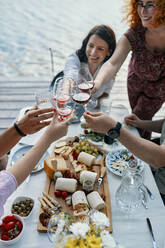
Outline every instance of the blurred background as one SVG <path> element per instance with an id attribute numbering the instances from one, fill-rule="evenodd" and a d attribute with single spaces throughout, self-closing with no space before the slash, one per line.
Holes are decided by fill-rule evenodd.
<path id="1" fill-rule="evenodd" d="M 100 24 L 109 24 L 114 30 L 118 39 L 123 32 L 127 29 L 127 25 L 122 20 L 124 15 L 122 9 L 125 0 L 39 0 L 41 1 L 33 0 L 0 0 L 1 9 L 0 20 L 0 57 L 1 61 L 0 66 L 0 77 L 12 80 L 16 78 L 50 79 L 58 72 L 63 69 L 66 57 L 71 53 L 79 48 L 80 48 L 82 40 L 93 26 Z M 54 60 L 54 67 L 51 63 L 50 49 L 51 47 Z"/>

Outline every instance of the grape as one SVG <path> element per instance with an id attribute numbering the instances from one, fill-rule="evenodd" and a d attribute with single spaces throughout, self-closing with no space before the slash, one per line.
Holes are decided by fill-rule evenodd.
<path id="1" fill-rule="evenodd" d="M 87 152 L 85 153 L 91 154 L 96 157 L 97 157 L 99 153 L 96 147 L 90 144 L 90 142 L 86 139 L 82 140 L 80 140 L 79 143 L 78 142 L 75 146 L 75 149 L 78 155 L 81 151 Z"/>

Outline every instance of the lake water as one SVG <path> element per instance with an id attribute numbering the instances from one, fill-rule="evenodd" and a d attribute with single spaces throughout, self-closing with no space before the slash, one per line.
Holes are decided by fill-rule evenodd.
<path id="1" fill-rule="evenodd" d="M 10 79 L 21 77 L 40 78 L 46 79 L 50 78 L 58 72 L 63 69 L 66 57 L 71 53 L 80 47 L 82 40 L 93 26 L 100 24 L 109 24 L 114 30 L 118 39 L 120 36 L 127 28 L 126 24 L 122 22 L 123 14 L 121 8 L 123 6 L 124 0 L 44 0 L 0 0 L 1 5 L 0 24 L 0 56 L 1 60 L 0 67 L 0 77 L 6 77 Z M 54 67 L 51 66 L 50 51 L 50 47 L 53 51 L 54 63 Z"/>

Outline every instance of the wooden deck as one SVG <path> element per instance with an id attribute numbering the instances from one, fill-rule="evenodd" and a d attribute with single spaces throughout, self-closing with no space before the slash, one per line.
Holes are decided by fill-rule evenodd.
<path id="1" fill-rule="evenodd" d="M 45 81 L 38 80 L 12 80 L 10 81 L 6 79 L 0 79 L 0 134 L 5 130 L 11 125 L 18 114 L 21 108 L 28 106 L 32 106 L 35 104 L 35 100 L 34 93 L 41 91 L 47 91 L 49 88 L 50 82 L 49 80 Z M 126 84 L 127 70 L 126 71 L 127 65 L 124 64 L 121 68 L 119 72 L 116 77 L 116 81 L 113 87 L 111 94 L 112 99 L 114 104 L 123 104 L 128 108 L 131 114 L 131 111 L 128 99 L 127 88 Z M 157 113 L 154 118 L 155 119 L 164 118 L 165 110 L 165 103 Z"/>

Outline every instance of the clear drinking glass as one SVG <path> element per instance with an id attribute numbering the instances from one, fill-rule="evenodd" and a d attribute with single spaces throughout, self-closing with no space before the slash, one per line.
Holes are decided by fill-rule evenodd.
<path id="1" fill-rule="evenodd" d="M 111 110 L 112 100 L 111 101 L 110 97 L 106 98 L 101 99 L 101 112 L 103 112 L 105 114 L 109 115 Z"/>
<path id="2" fill-rule="evenodd" d="M 142 199 L 142 195 L 140 190 L 139 189 L 142 184 L 142 177 L 137 170 L 137 169 L 132 168 L 128 168 L 124 170 L 121 184 L 120 185 L 116 192 L 115 198 L 116 202 L 117 205 L 122 212 L 128 215 L 129 215 L 135 212 L 140 207 Z"/>
<path id="3" fill-rule="evenodd" d="M 51 100 L 52 96 L 50 92 L 37 92 L 36 94 L 35 92 L 35 97 L 36 103 L 38 107 L 39 108 L 41 109 L 48 108 L 52 107 Z"/>
<path id="4" fill-rule="evenodd" d="M 94 186 L 94 182 L 88 179 L 86 180 L 84 180 L 83 183 L 83 190 L 88 193 L 92 191 L 93 191 Z"/>

